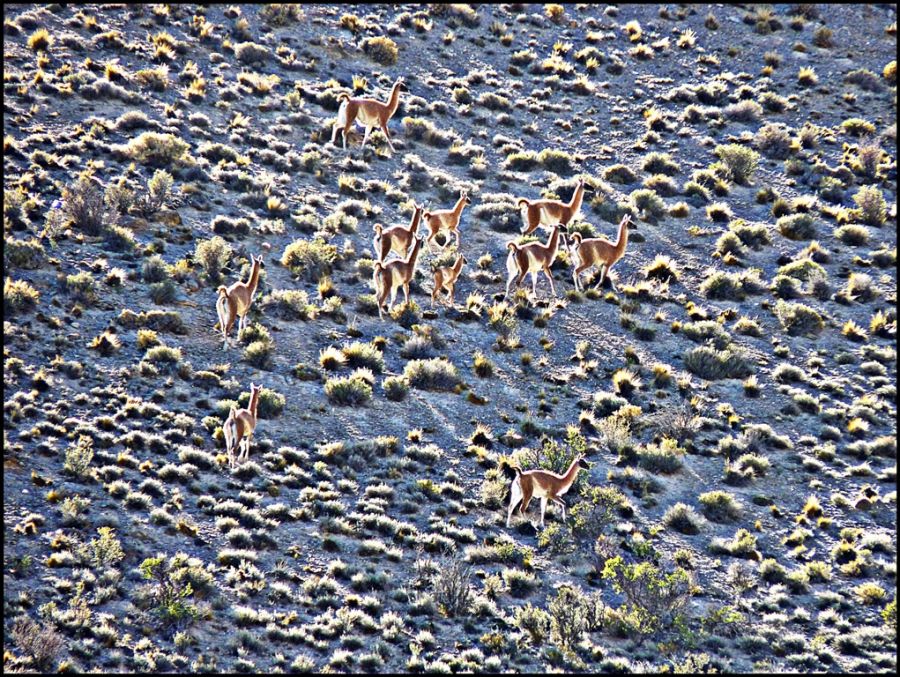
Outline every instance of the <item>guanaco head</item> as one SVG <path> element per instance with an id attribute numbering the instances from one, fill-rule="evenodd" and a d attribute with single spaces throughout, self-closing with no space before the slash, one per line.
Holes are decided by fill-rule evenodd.
<path id="1" fill-rule="evenodd" d="M 349 101 L 351 97 L 351 95 L 350 94 L 346 92 L 341 92 L 337 97 L 338 102 Z"/>
<path id="2" fill-rule="evenodd" d="M 422 217 L 426 220 L 430 219 L 431 215 L 431 212 L 429 211 L 424 211 L 422 215 Z"/>
<path id="3" fill-rule="evenodd" d="M 576 248 L 581 245 L 582 238 L 582 234 L 576 231 L 576 232 L 570 234 L 570 238 L 572 242 Z"/>
<path id="4" fill-rule="evenodd" d="M 254 394 L 258 394 L 261 391 L 262 385 L 256 385 L 251 382 L 250 386 L 251 390 L 251 398 Z"/>
<path id="5" fill-rule="evenodd" d="M 264 267 L 263 256 L 264 255 L 260 254 L 252 258 L 252 261 L 257 265 L 261 267 Z"/>
<path id="6" fill-rule="evenodd" d="M 394 86 L 399 89 L 399 91 L 408 93 L 409 89 L 405 82 L 405 80 L 402 76 L 397 79 Z"/>
<path id="7" fill-rule="evenodd" d="M 471 200 L 469 196 L 468 197 L 468 192 L 464 190 L 461 194 L 462 199 L 464 200 L 465 204 L 471 204 Z"/>
<path id="8" fill-rule="evenodd" d="M 223 285 L 220 285 L 217 289 L 217 293 L 220 295 L 224 295 L 227 296 L 227 287 Z"/>
<path id="9" fill-rule="evenodd" d="M 524 198 L 520 198 L 516 203 L 516 207 L 520 208 L 524 205 L 525 207 L 530 206 L 530 203 L 528 199 Z"/>
<path id="10" fill-rule="evenodd" d="M 514 241 L 509 241 L 506 246 L 509 250 L 514 251 L 518 249 L 518 244 Z"/>
<path id="11" fill-rule="evenodd" d="M 587 193 L 594 193 L 596 188 L 586 183 L 586 179 L 583 177 L 581 177 L 578 182 L 578 187 L 580 187 Z"/>
<path id="12" fill-rule="evenodd" d="M 380 237 L 382 233 L 383 229 L 383 225 L 379 223 L 375 223 L 377 224 L 374 224 L 373 228 L 375 232 L 376 236 Z"/>

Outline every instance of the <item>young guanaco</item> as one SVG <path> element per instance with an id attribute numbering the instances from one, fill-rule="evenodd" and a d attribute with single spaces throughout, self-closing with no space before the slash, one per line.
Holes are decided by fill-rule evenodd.
<path id="1" fill-rule="evenodd" d="M 602 237 L 583 239 L 580 233 L 573 233 L 571 237 L 573 254 L 573 263 L 575 267 L 573 274 L 576 289 L 581 290 L 580 274 L 593 266 L 603 270 L 600 279 L 595 288 L 600 287 L 612 266 L 622 257 L 626 249 L 628 238 L 628 230 L 630 223 L 630 217 L 627 213 L 622 219 L 618 227 L 618 234 L 616 242 L 612 243 L 607 239 Z"/>
<path id="2" fill-rule="evenodd" d="M 440 267 L 434 270 L 433 277 L 434 285 L 432 293 L 431 305 L 432 309 L 436 300 L 440 300 L 443 303 L 453 306 L 453 297 L 456 282 L 460 274 L 463 265 L 468 263 L 466 258 L 461 254 L 459 254 L 454 264 L 448 267 Z M 440 296 L 440 292 L 445 289 L 447 290 L 447 296 L 441 300 Z"/>
<path id="3" fill-rule="evenodd" d="M 520 210 L 523 220 L 522 234 L 530 234 L 541 225 L 549 225 L 561 222 L 565 227 L 571 222 L 581 207 L 585 190 L 585 181 L 582 177 L 578 182 L 569 203 L 565 203 L 558 200 L 539 200 L 531 201 L 525 198 L 520 198 L 516 203 Z"/>
<path id="4" fill-rule="evenodd" d="M 380 262 L 384 261 L 391 251 L 397 252 L 401 257 L 405 257 L 416 235 L 422 217 L 424 206 L 415 203 L 411 222 L 408 227 L 396 226 L 386 229 L 380 224 L 375 224 L 374 229 L 373 247 L 376 259 Z"/>
<path id="5" fill-rule="evenodd" d="M 507 281 L 505 298 L 509 297 L 510 290 L 514 281 L 516 287 L 520 284 L 527 273 L 531 273 L 533 285 L 532 295 L 536 298 L 536 284 L 539 271 L 543 271 L 550 283 L 552 294 L 556 295 L 550 268 L 556 257 L 559 247 L 560 231 L 565 232 L 566 228 L 561 224 L 555 224 L 547 243 L 535 242 L 520 245 L 513 241 L 506 243 L 509 250 L 507 258 L 508 281 Z"/>
<path id="6" fill-rule="evenodd" d="M 511 488 L 511 493 L 506 526 L 510 528 L 512 515 L 517 505 L 521 504 L 519 511 L 520 515 L 524 515 L 530 501 L 534 497 L 540 498 L 540 527 L 544 528 L 544 518 L 547 502 L 551 501 L 562 507 L 562 520 L 566 519 L 565 511 L 566 505 L 561 497 L 570 489 L 576 478 L 579 470 L 583 468 L 588 469 L 590 465 L 583 456 L 577 456 L 562 475 L 544 470 L 522 471 L 519 466 L 510 464 L 503 467 L 506 475 L 512 479 Z"/>
<path id="7" fill-rule="evenodd" d="M 224 343 L 223 349 L 228 348 L 229 338 L 229 333 L 236 319 L 239 318 L 238 333 L 245 327 L 249 311 L 258 285 L 260 268 L 263 260 L 262 255 L 251 257 L 252 265 L 248 282 L 238 281 L 227 287 L 222 285 L 217 288 L 218 296 L 216 307 L 219 323 L 219 327 L 222 332 Z"/>
<path id="8" fill-rule="evenodd" d="M 398 78 L 392 88 L 387 102 L 381 102 L 372 98 L 362 97 L 354 98 L 344 92 L 337 98 L 341 101 L 336 120 L 333 125 L 331 144 L 335 143 L 338 131 L 343 133 L 343 148 L 346 149 L 348 134 L 353 125 L 354 121 L 366 128 L 361 148 L 364 148 L 370 133 L 375 126 L 380 127 L 392 151 L 395 152 L 388 130 L 387 124 L 398 108 L 400 91 L 407 91 L 402 78 Z"/>
<path id="9" fill-rule="evenodd" d="M 460 241 L 459 226 L 461 215 L 465 205 L 472 203 L 466 190 L 462 190 L 459 198 L 453 209 L 449 210 L 429 211 L 424 212 L 423 217 L 429 229 L 429 233 L 427 237 L 430 251 L 433 251 L 432 241 L 441 231 L 447 231 L 448 235 L 452 233 L 455 238 L 457 248 L 459 247 Z"/>
<path id="10" fill-rule="evenodd" d="M 223 425 L 223 432 L 225 439 L 227 454 L 232 468 L 236 466 L 236 461 L 249 458 L 250 441 L 257 423 L 257 412 L 259 396 L 262 386 L 251 384 L 250 400 L 246 409 L 239 409 L 232 407 L 228 417 Z M 240 446 L 240 450 L 236 460 L 234 454 L 235 448 Z"/>
<path id="11" fill-rule="evenodd" d="M 384 319 L 382 311 L 385 301 L 390 293 L 390 302 L 388 313 L 393 306 L 397 291 L 402 286 L 404 293 L 404 300 L 408 303 L 409 284 L 414 275 L 417 258 L 422 246 L 423 238 L 416 237 L 407 259 L 394 259 L 387 263 L 375 262 L 373 268 L 373 282 L 375 287 L 380 319 Z"/>

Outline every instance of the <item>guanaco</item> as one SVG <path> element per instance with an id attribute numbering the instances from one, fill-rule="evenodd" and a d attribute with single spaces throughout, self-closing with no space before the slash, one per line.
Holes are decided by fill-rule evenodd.
<path id="1" fill-rule="evenodd" d="M 395 251 L 402 257 L 406 256 L 415 237 L 423 214 L 424 206 L 415 203 L 412 219 L 408 227 L 396 226 L 386 229 L 380 224 L 374 225 L 375 235 L 372 242 L 377 261 L 383 262 L 391 251 Z"/>
<path id="2" fill-rule="evenodd" d="M 333 125 L 331 143 L 335 144 L 338 131 L 343 133 L 343 148 L 347 149 L 347 138 L 354 121 L 366 128 L 361 148 L 364 148 L 370 133 L 376 125 L 380 127 L 392 151 L 395 152 L 389 133 L 387 124 L 398 108 L 400 91 L 407 91 L 402 77 L 398 79 L 394 84 L 387 102 L 380 102 L 375 99 L 364 97 L 354 98 L 345 92 L 338 96 L 340 103 L 337 118 Z"/>
<path id="3" fill-rule="evenodd" d="M 223 426 L 227 454 L 232 468 L 236 466 L 236 461 L 249 458 L 250 441 L 257 423 L 257 412 L 259 396 L 262 386 L 251 384 L 251 391 L 250 398 L 247 408 L 243 409 L 231 408 L 229 415 Z M 240 451 L 236 460 L 234 454 L 235 448 L 240 446 Z"/>
<path id="4" fill-rule="evenodd" d="M 507 281 L 505 298 L 509 297 L 510 290 L 514 281 L 516 287 L 520 284 L 527 273 L 531 273 L 533 285 L 532 295 L 536 298 L 536 284 L 539 271 L 543 271 L 549 281 L 553 295 L 556 296 L 556 294 L 550 269 L 558 253 L 560 233 L 567 230 L 563 224 L 555 224 L 547 243 L 535 242 L 520 245 L 513 241 L 506 243 L 509 250 L 507 258 L 508 281 Z"/>
<path id="5" fill-rule="evenodd" d="M 511 527 L 511 518 L 516 507 L 521 502 L 519 512 L 523 517 L 531 499 L 535 497 L 540 498 L 540 527 L 544 528 L 544 517 L 548 499 L 561 507 L 563 522 L 566 518 L 565 511 L 566 505 L 561 497 L 570 489 L 577 476 L 579 469 L 589 469 L 590 465 L 580 454 L 571 463 L 565 473 L 559 474 L 543 470 L 522 471 L 518 465 L 504 465 L 504 472 L 512 479 L 511 488 L 511 493 L 506 526 Z"/>
<path id="6" fill-rule="evenodd" d="M 595 287 L 599 288 L 613 265 L 622 257 L 626 249 L 628 238 L 628 228 L 630 224 L 630 215 L 626 214 L 622 219 L 618 227 L 618 234 L 616 242 L 612 243 L 607 239 L 602 237 L 583 239 L 580 233 L 572 233 L 571 238 L 573 245 L 573 263 L 575 267 L 573 274 L 576 289 L 581 290 L 580 274 L 593 266 L 597 266 L 602 271 L 600 280 Z M 614 290 L 616 285 L 611 281 Z"/>
<path id="7" fill-rule="evenodd" d="M 416 237 L 407 259 L 394 259 L 387 263 L 375 262 L 373 268 L 373 282 L 375 287 L 380 319 L 384 319 L 382 311 L 385 301 L 390 293 L 390 303 L 388 313 L 393 306 L 398 288 L 402 287 L 404 292 L 404 300 L 408 303 L 409 284 L 414 275 L 417 258 L 422 246 L 423 238 Z"/>
<path id="8" fill-rule="evenodd" d="M 558 200 L 539 200 L 531 201 L 525 198 L 520 198 L 516 203 L 520 210 L 523 221 L 522 234 L 530 234 L 541 225 L 550 225 L 556 223 L 561 223 L 566 226 L 571 222 L 581 207 L 585 190 L 585 181 L 582 177 L 578 182 L 569 203 L 565 203 Z"/>
<path id="9" fill-rule="evenodd" d="M 228 287 L 222 285 L 217 288 L 218 296 L 216 306 L 219 322 L 219 327 L 222 332 L 224 343 L 223 350 L 228 347 L 229 333 L 236 319 L 239 318 L 238 333 L 245 327 L 249 311 L 258 285 L 260 268 L 263 260 L 262 254 L 251 258 L 252 265 L 248 282 L 237 281 Z"/>
<path id="10" fill-rule="evenodd" d="M 440 232 L 445 231 L 454 235 L 457 248 L 459 247 L 460 241 L 459 226 L 461 215 L 465 205 L 471 204 L 471 200 L 468 195 L 468 191 L 462 190 L 459 198 L 452 210 L 427 211 L 423 213 L 423 217 L 429 229 L 429 233 L 427 237 L 429 245 L 429 250 L 433 252 L 432 241 Z"/>
<path id="11" fill-rule="evenodd" d="M 466 258 L 461 254 L 459 254 L 454 264 L 449 267 L 440 267 L 434 270 L 433 276 L 434 282 L 434 287 L 432 293 L 431 307 L 434 307 L 435 300 L 439 300 L 443 303 L 453 306 L 453 297 L 456 282 L 460 274 L 463 265 L 468 263 Z M 447 296 L 440 300 L 440 292 L 445 289 L 447 290 Z"/>

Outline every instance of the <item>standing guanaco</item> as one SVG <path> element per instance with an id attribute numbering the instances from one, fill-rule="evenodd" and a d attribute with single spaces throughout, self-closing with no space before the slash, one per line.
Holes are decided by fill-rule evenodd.
<path id="1" fill-rule="evenodd" d="M 434 284 L 432 293 L 431 306 L 433 309 L 435 301 L 439 299 L 443 303 L 453 306 L 453 297 L 456 282 L 460 274 L 463 265 L 468 263 L 466 258 L 461 254 L 459 254 L 454 264 L 448 267 L 440 267 L 434 270 L 433 276 Z M 443 289 L 446 289 L 448 293 L 444 299 L 440 299 L 440 294 Z"/>
<path id="2" fill-rule="evenodd" d="M 228 347 L 229 333 L 236 319 L 239 318 L 238 333 L 246 326 L 247 317 L 258 285 L 260 268 L 263 260 L 262 255 L 251 257 L 252 265 L 248 282 L 237 281 L 228 287 L 222 285 L 217 288 L 218 296 L 216 307 L 219 323 L 224 340 L 223 350 Z"/>
<path id="3" fill-rule="evenodd" d="M 616 242 L 612 243 L 607 239 L 602 237 L 583 239 L 580 233 L 573 233 L 571 237 L 573 245 L 573 263 L 575 267 L 573 274 L 576 289 L 581 290 L 580 274 L 593 266 L 603 270 L 596 288 L 600 287 L 612 266 L 622 257 L 626 249 L 628 238 L 628 228 L 630 224 L 630 215 L 626 214 L 622 219 L 618 227 L 618 234 Z M 611 281 L 614 290 L 616 285 Z"/>
<path id="4" fill-rule="evenodd" d="M 535 497 L 540 498 L 540 527 L 544 528 L 544 516 L 548 500 L 558 504 L 562 509 L 562 520 L 566 520 L 565 509 L 566 505 L 561 497 L 570 489 L 576 478 L 580 468 L 589 469 L 590 465 L 580 454 L 571 463 L 563 475 L 543 470 L 522 471 L 520 467 L 512 464 L 503 466 L 504 473 L 512 479 L 511 488 L 511 493 L 506 526 L 511 527 L 511 517 L 517 505 L 521 502 L 519 512 L 523 517 L 531 499 Z"/>
<path id="5" fill-rule="evenodd" d="M 585 190 L 585 178 L 580 178 L 569 202 L 565 203 L 558 200 L 539 200 L 531 201 L 525 198 L 520 198 L 516 203 L 520 210 L 523 220 L 522 234 L 530 234 L 541 225 L 550 225 L 556 223 L 562 223 L 565 227 L 571 222 L 581 207 Z"/>
<path id="6" fill-rule="evenodd" d="M 251 384 L 250 400 L 246 409 L 239 409 L 232 407 L 228 417 L 223 425 L 223 432 L 225 439 L 227 453 L 231 467 L 235 468 L 236 460 L 234 454 L 235 449 L 239 444 L 241 448 L 236 461 L 249 458 L 250 441 L 257 422 L 257 412 L 259 396 L 262 386 Z"/>
<path id="7" fill-rule="evenodd" d="M 432 240 L 441 232 L 446 231 L 454 235 L 457 249 L 460 243 L 459 225 L 462 212 L 465 206 L 472 203 L 467 190 L 462 190 L 459 198 L 453 209 L 449 210 L 429 211 L 424 212 L 423 217 L 429 229 L 429 233 L 427 237 L 429 246 L 429 250 L 433 252 Z"/>
<path id="8" fill-rule="evenodd" d="M 407 91 L 402 78 L 398 78 L 392 88 L 387 102 L 381 102 L 372 98 L 362 97 L 354 98 L 343 92 L 338 98 L 341 102 L 336 120 L 333 125 L 331 144 L 335 143 L 338 131 L 343 133 L 343 148 L 346 149 L 348 133 L 355 121 L 366 128 L 361 148 L 364 147 L 370 133 L 376 125 L 380 127 L 392 151 L 395 151 L 389 134 L 387 125 L 388 121 L 395 113 L 399 104 L 399 95 L 401 91 Z"/>
<path id="9" fill-rule="evenodd" d="M 536 284 L 539 271 L 543 271 L 550 283 L 552 294 L 556 296 L 550 269 L 558 253 L 560 231 L 565 232 L 566 228 L 561 224 L 555 224 L 547 243 L 535 242 L 520 245 L 513 241 L 506 243 L 509 250 L 507 258 L 508 281 L 507 281 L 505 298 L 509 297 L 510 289 L 515 281 L 515 287 L 519 285 L 527 273 L 531 273 L 533 285 L 532 295 L 536 298 Z"/>
<path id="10" fill-rule="evenodd" d="M 414 275 L 417 258 L 422 246 L 423 238 L 416 237 L 407 259 L 394 259 L 387 263 L 375 262 L 373 268 L 373 280 L 379 312 L 379 318 L 383 319 L 382 311 L 385 301 L 390 293 L 390 302 L 388 313 L 393 306 L 397 290 L 402 286 L 404 293 L 404 301 L 408 303 L 409 284 Z"/>
<path id="11" fill-rule="evenodd" d="M 375 235 L 373 239 L 373 246 L 376 259 L 382 263 L 392 250 L 397 252 L 401 257 L 405 257 L 416 235 L 424 209 L 423 205 L 415 203 L 413 216 L 410 225 L 405 228 L 399 225 L 385 230 L 381 224 L 374 224 Z"/>

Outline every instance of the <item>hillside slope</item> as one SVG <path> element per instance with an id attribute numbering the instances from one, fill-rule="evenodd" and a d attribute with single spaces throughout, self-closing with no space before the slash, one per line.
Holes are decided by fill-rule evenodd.
<path id="1" fill-rule="evenodd" d="M 4 624 L 7 670 L 448 672 L 718 670 L 887 672 L 896 669 L 896 11 L 890 6 L 605 6 L 599 5 L 223 6 L 5 5 L 4 42 Z M 569 200 L 580 176 L 591 189 L 569 231 L 612 239 L 623 215 L 634 222 L 625 253 L 601 288 L 575 291 L 568 241 L 552 267 L 556 298 L 542 276 L 532 300 L 530 278 L 505 302 L 507 244 L 522 228 L 517 198 Z M 422 251 L 408 304 L 379 319 L 372 288 L 373 226 L 407 224 L 415 206 L 450 210 L 462 190 L 470 191 L 459 230 L 466 260 L 451 307 L 430 307 L 433 267 L 454 261 L 455 247 Z M 553 503 L 540 530 L 538 500 L 507 529 L 507 462 L 561 472 L 579 452 L 592 464 L 565 497 L 567 520 Z M 380 132 L 329 144 L 341 92 L 384 100 L 401 75 L 408 86 L 389 125 L 395 153 Z M 216 325 L 216 287 L 249 277 L 251 255 L 265 258 L 248 328 L 225 349 Z M 221 426 L 233 405 L 246 406 L 252 383 L 264 386 L 248 463 L 230 469 Z"/>

